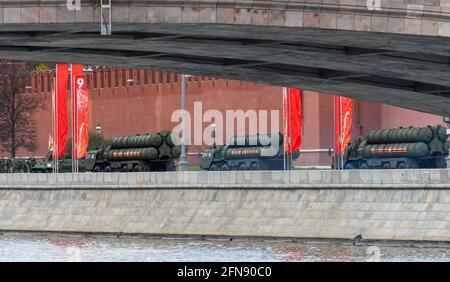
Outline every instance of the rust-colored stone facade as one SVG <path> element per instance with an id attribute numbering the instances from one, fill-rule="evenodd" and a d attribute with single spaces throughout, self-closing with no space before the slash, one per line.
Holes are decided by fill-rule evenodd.
<path id="1" fill-rule="evenodd" d="M 93 73 L 88 75 L 88 84 L 90 91 L 90 130 L 94 132 L 97 125 L 101 126 L 103 135 L 109 138 L 115 136 L 148 133 L 174 128 L 179 122 L 171 122 L 172 114 L 181 108 L 181 76 L 177 74 L 138 70 L 111 68 L 98 68 Z M 231 81 L 207 77 L 189 77 L 187 84 L 187 97 L 186 102 L 187 110 L 193 115 L 195 102 L 201 102 L 203 113 L 211 109 L 218 110 L 224 114 L 228 110 L 268 110 L 270 118 L 270 110 L 278 110 L 281 126 L 282 111 L 282 88 L 240 81 Z M 323 166 L 330 165 L 331 159 L 327 150 L 333 146 L 334 127 L 333 108 L 333 96 L 305 90 L 303 102 L 303 143 L 301 148 L 303 152 L 296 164 L 311 166 Z M 442 117 L 364 101 L 354 101 L 352 136 L 365 135 L 371 129 L 405 126 L 417 126 L 442 123 Z M 47 101 L 48 109 L 35 114 L 38 130 L 38 148 L 36 152 L 19 151 L 19 156 L 44 156 L 48 145 L 48 137 L 51 132 L 51 87 L 54 73 L 39 72 L 33 75 L 31 88 L 27 90 L 33 95 L 40 95 Z M 189 146 L 190 163 L 198 163 L 199 159 L 195 154 L 208 146 Z M 212 122 L 203 122 L 202 129 L 206 128 Z"/>

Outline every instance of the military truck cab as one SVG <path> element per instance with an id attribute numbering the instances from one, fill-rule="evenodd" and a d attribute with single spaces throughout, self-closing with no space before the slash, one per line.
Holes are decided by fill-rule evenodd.
<path id="1" fill-rule="evenodd" d="M 216 149 L 211 149 L 203 152 L 202 153 L 201 165 L 200 166 L 202 169 L 209 170 L 214 160 L 214 156 Z"/>
<path id="2" fill-rule="evenodd" d="M 49 173 L 53 172 L 55 163 L 53 157 L 53 152 L 49 151 L 42 162 L 36 164 L 31 170 L 32 173 Z M 67 155 L 59 159 L 58 160 L 58 171 L 61 173 L 68 173 L 72 172 L 72 159 Z M 84 172 L 86 171 L 85 164 L 85 158 L 78 160 L 78 171 L 80 172 Z"/>
<path id="3" fill-rule="evenodd" d="M 49 151 L 44 158 L 42 162 L 38 163 L 32 168 L 31 172 L 34 173 L 49 173 L 53 171 L 53 167 L 52 156 L 53 152 L 51 151 Z"/>
<path id="4" fill-rule="evenodd" d="M 94 151 L 89 151 L 86 156 L 86 169 L 87 171 L 98 172 L 105 171 L 104 162 L 102 162 L 102 158 L 98 156 L 100 156 L 101 150 L 92 150 Z"/>

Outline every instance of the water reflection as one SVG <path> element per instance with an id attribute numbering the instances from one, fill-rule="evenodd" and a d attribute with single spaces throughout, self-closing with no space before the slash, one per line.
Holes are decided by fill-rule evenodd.
<path id="1" fill-rule="evenodd" d="M 0 240 L 0 261 L 289 261 L 427 261 L 450 261 L 450 248 L 427 248 L 380 246 L 358 246 L 336 243 L 303 243 L 281 242 L 211 241 L 182 240 L 178 239 L 120 238 L 78 237 L 72 236 L 62 237 L 11 235 L 1 235 Z"/>

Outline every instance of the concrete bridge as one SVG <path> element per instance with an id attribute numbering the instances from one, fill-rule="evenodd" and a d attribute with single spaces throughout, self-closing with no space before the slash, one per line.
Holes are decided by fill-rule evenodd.
<path id="1" fill-rule="evenodd" d="M 109 37 L 100 37 L 100 16 L 99 1 L 81 0 L 81 10 L 68 10 L 66 0 L 3 0 L 0 6 L 0 58 L 36 61 L 86 63 L 151 69 L 220 77 L 296 87 L 380 102 L 436 114 L 450 115 L 450 82 L 447 78 L 450 70 L 450 0 L 363 0 L 229 1 L 160 1 L 144 0 L 128 1 L 114 0 L 112 9 L 113 35 Z"/>

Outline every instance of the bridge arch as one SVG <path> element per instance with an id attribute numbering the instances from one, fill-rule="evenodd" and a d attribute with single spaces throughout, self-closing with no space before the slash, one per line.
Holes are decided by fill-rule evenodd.
<path id="1" fill-rule="evenodd" d="M 367 5 L 367 0 L 309 0 L 279 1 L 207 0 L 201 1 L 113 0 L 113 35 L 108 37 L 100 37 L 99 14 L 99 0 L 81 0 L 81 10 L 67 10 L 67 0 L 5 0 L 0 3 L 0 58 L 18 60 L 78 63 L 149 69 L 250 81 L 282 86 L 295 87 L 383 103 L 435 114 L 450 115 L 450 83 L 447 78 L 450 71 L 450 41 L 449 12 L 450 0 L 383 0 Z"/>

